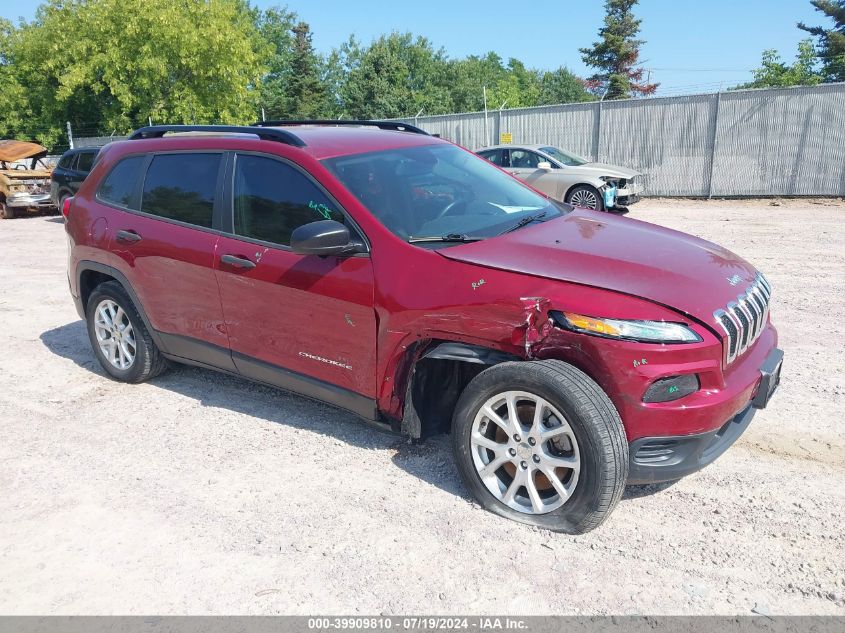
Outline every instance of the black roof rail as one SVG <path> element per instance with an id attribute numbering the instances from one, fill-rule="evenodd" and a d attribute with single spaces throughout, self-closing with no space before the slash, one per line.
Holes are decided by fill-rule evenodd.
<path id="1" fill-rule="evenodd" d="M 154 125 L 140 128 L 134 131 L 128 138 L 132 140 L 155 138 L 161 138 L 168 133 L 182 133 L 199 132 L 229 134 L 245 134 L 256 136 L 260 139 L 275 141 L 298 147 L 304 147 L 305 143 L 297 136 L 290 131 L 274 128 L 260 129 L 253 126 L 213 125 Z"/>
<path id="2" fill-rule="evenodd" d="M 429 135 L 427 132 L 416 126 L 398 121 L 354 120 L 309 119 L 302 119 L 300 120 L 272 120 L 253 123 L 252 126 L 257 127 L 291 126 L 310 125 L 335 126 L 367 126 L 376 127 L 383 130 L 402 131 L 418 134 Z"/>

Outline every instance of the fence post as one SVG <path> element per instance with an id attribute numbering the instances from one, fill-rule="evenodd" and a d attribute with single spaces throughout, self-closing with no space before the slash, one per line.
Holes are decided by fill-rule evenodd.
<path id="1" fill-rule="evenodd" d="M 67 120 L 66 125 L 66 126 L 69 144 L 69 149 L 74 149 L 74 145 L 72 131 L 71 123 Z"/>
<path id="2" fill-rule="evenodd" d="M 711 160 L 709 172 L 708 185 L 707 199 L 711 199 L 712 195 L 713 175 L 717 144 L 719 119 L 722 93 L 721 88 L 717 95 L 716 109 L 712 131 L 711 154 Z"/>
<path id="3" fill-rule="evenodd" d="M 601 130 L 602 108 L 603 101 L 598 101 L 597 113 L 594 125 L 593 142 L 592 153 L 594 162 L 599 162 L 599 157 Z"/>
<path id="4" fill-rule="evenodd" d="M 501 141 L 501 132 L 502 128 L 501 124 L 502 114 L 502 110 L 498 109 L 494 121 L 494 127 L 493 134 L 494 132 L 493 140 L 493 144 L 499 144 Z"/>

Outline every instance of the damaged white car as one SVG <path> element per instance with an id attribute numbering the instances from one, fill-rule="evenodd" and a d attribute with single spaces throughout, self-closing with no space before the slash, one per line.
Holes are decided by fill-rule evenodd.
<path id="1" fill-rule="evenodd" d="M 641 178 L 642 174 L 624 167 L 591 162 L 587 159 L 567 151 L 549 145 L 497 145 L 476 150 L 477 154 L 512 174 L 553 199 L 587 209 L 623 213 L 628 211 L 627 207 L 639 201 L 642 191 Z"/>

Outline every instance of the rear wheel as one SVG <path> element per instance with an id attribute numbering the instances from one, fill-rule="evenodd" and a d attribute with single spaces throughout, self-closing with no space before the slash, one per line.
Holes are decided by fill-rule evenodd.
<path id="1" fill-rule="evenodd" d="M 589 185 L 578 185 L 572 188 L 567 195 L 566 202 L 574 206 L 599 211 L 604 211 L 604 206 L 602 197 L 597 189 Z"/>
<path id="2" fill-rule="evenodd" d="M 614 508 L 623 492 L 628 470 L 627 440 L 618 413 L 605 393 L 584 373 L 560 360 L 496 364 L 480 374 L 465 388 L 456 408 L 453 421 L 453 446 L 459 471 L 466 485 L 483 507 L 499 515 L 552 530 L 573 533 L 583 533 L 600 525 Z"/>
<path id="3" fill-rule="evenodd" d="M 7 206 L 5 203 L 0 203 L 0 218 L 5 219 L 13 219 L 16 215 L 15 208 Z"/>
<path id="4" fill-rule="evenodd" d="M 89 337 L 94 352 L 101 365 L 110 376 L 120 381 L 134 383 L 142 382 L 156 376 L 166 369 L 167 363 L 153 341 L 138 312 L 125 290 L 118 282 L 110 281 L 97 286 L 91 294 L 87 303 L 87 322 Z"/>

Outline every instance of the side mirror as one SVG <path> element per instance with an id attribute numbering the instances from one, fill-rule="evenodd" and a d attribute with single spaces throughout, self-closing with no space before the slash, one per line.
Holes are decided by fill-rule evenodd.
<path id="1" fill-rule="evenodd" d="M 542 161 L 537 164 L 538 169 L 545 171 L 548 171 L 552 170 L 552 166 L 550 162 L 546 161 Z"/>
<path id="2" fill-rule="evenodd" d="M 349 255 L 363 251 L 364 245 L 359 242 L 351 241 L 348 228 L 339 222 L 332 220 L 321 220 L 302 225 L 292 232 L 290 245 L 293 252 L 302 255 L 316 255 L 320 256 L 337 255 Z"/>

